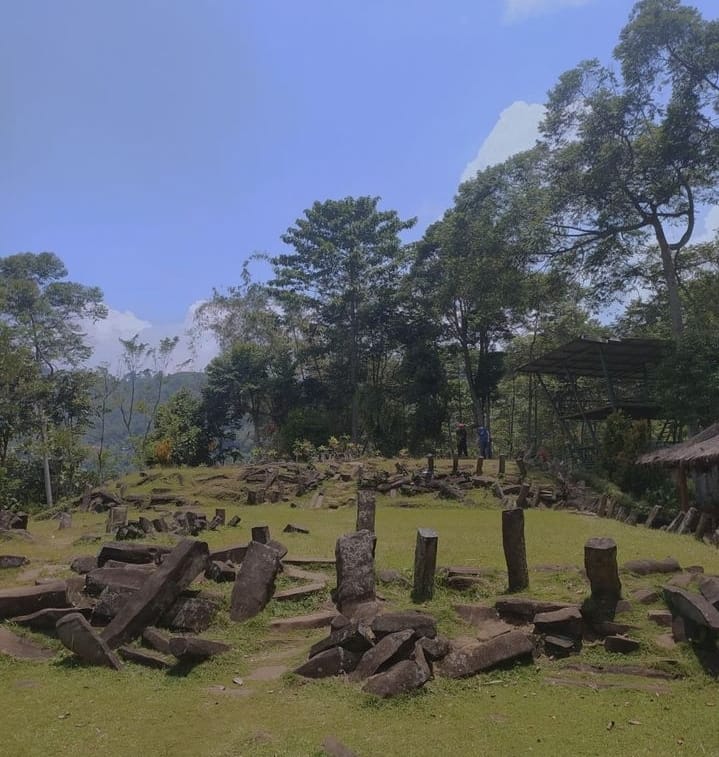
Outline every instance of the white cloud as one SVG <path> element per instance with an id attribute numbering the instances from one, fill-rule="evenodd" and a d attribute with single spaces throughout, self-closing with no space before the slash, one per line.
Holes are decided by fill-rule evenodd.
<path id="1" fill-rule="evenodd" d="M 120 359 L 122 349 L 119 339 L 129 339 L 138 333 L 141 342 L 146 343 L 151 346 L 157 346 L 162 338 L 178 336 L 180 340 L 173 353 L 173 360 L 169 370 L 202 370 L 212 358 L 220 352 L 213 335 L 204 334 L 193 342 L 188 333 L 193 324 L 194 313 L 203 301 L 199 300 L 188 307 L 182 322 L 159 324 L 155 324 L 139 317 L 131 311 L 122 311 L 109 307 L 107 318 L 101 321 L 83 323 L 87 342 L 93 349 L 93 354 L 89 362 L 92 367 L 106 362 L 113 372 L 121 372 Z M 146 367 L 152 367 L 149 360 Z"/>
<path id="2" fill-rule="evenodd" d="M 703 225 L 701 229 L 691 241 L 695 244 L 709 242 L 713 241 L 719 231 L 719 206 L 711 206 L 706 212 L 703 219 Z"/>
<path id="3" fill-rule="evenodd" d="M 462 183 L 473 177 L 477 171 L 502 162 L 514 154 L 532 148 L 539 136 L 539 125 L 544 116 L 544 105 L 522 101 L 515 101 L 501 113 L 498 120 L 480 147 L 476 155 L 465 167 L 461 176 Z"/>
<path id="4" fill-rule="evenodd" d="M 503 19 L 505 23 L 512 23 L 522 21 L 529 18 L 550 13 L 566 8 L 580 7 L 594 1 L 592 0 L 504 0 L 504 14 Z"/>

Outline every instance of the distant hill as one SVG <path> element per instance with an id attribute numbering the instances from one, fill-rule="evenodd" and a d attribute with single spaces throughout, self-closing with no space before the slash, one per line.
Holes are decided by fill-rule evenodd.
<path id="1" fill-rule="evenodd" d="M 120 468 L 125 468 L 130 462 L 132 449 L 129 443 L 127 430 L 124 424 L 121 409 L 122 403 L 128 410 L 131 391 L 131 382 L 129 376 L 119 380 L 108 400 L 108 411 L 105 416 L 105 447 L 121 460 Z M 130 429 L 132 436 L 143 436 L 157 399 L 159 377 L 148 372 L 135 377 L 135 408 Z M 182 388 L 186 388 L 198 396 L 206 383 L 206 373 L 185 371 L 166 375 L 163 380 L 160 396 L 160 404 L 165 402 Z M 85 443 L 96 448 L 100 440 L 100 421 L 96 417 L 93 427 L 89 429 L 84 438 Z M 101 401 L 103 388 L 99 380 L 94 392 L 94 405 L 99 406 Z"/>

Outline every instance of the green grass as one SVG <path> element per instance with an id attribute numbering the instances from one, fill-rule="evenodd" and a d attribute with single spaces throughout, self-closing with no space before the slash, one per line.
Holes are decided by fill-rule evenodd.
<path id="1" fill-rule="evenodd" d="M 271 603 L 262 615 L 242 625 L 229 622 L 225 606 L 207 636 L 226 639 L 233 645 L 232 653 L 197 667 L 183 678 L 128 665 L 119 673 L 79 665 L 54 642 L 59 654 L 50 664 L 19 662 L 0 657 L 0 709 L 3 725 L 0 753 L 4 755 L 90 754 L 117 755 L 320 755 L 323 738 L 332 734 L 361 755 L 628 755 L 719 755 L 719 683 L 706 676 L 686 644 L 667 652 L 653 644 L 661 630 L 646 621 L 647 607 L 637 605 L 621 620 L 637 624 L 643 650 L 627 659 L 608 654 L 600 647 L 586 646 L 581 660 L 597 664 L 628 661 L 657 666 L 669 658 L 686 677 L 675 682 L 620 677 L 616 689 L 588 688 L 579 684 L 612 680 L 563 671 L 564 663 L 540 659 L 536 665 L 478 676 L 465 681 L 433 680 L 417 695 L 379 703 L 364 695 L 358 686 L 340 680 L 306 681 L 289 674 L 272 681 L 249 681 L 252 671 L 267 665 L 294 666 L 304 659 L 311 643 L 323 635 L 323 631 L 304 631 L 282 636 L 268 628 L 271 618 L 309 612 L 328 600 L 326 595 L 292 604 Z M 450 606 L 457 602 L 491 602 L 505 589 L 500 510 L 491 496 L 474 490 L 462 505 L 428 497 L 416 498 L 417 508 L 397 508 L 398 498 L 379 497 L 377 517 L 377 568 L 395 568 L 410 576 L 417 527 L 429 527 L 439 531 L 439 565 L 470 565 L 498 569 L 474 593 L 461 594 L 438 587 L 434 600 L 423 606 L 437 617 L 443 634 L 470 635 L 471 629 L 458 621 Z M 580 572 L 584 543 L 590 536 L 607 535 L 617 540 L 620 563 L 633 558 L 675 556 L 682 565 L 701 564 L 707 573 L 719 573 L 719 551 L 688 538 L 564 512 L 527 511 L 525 526 L 532 596 L 579 602 L 588 591 Z M 198 498 L 211 514 L 216 505 L 242 517 L 241 527 L 206 534 L 211 548 L 247 541 L 251 525 L 269 524 L 273 535 L 287 545 L 292 556 L 332 556 L 337 536 L 354 529 L 354 509 L 311 510 L 282 503 L 251 507 L 207 499 L 193 480 L 209 472 L 183 472 L 185 486 L 176 490 Z M 98 545 L 73 545 L 82 534 L 103 532 L 104 516 L 74 514 L 72 529 L 58 532 L 55 520 L 30 523 L 36 541 L 0 543 L 0 552 L 28 555 L 31 565 L 0 574 L 2 586 L 32 581 L 31 575 L 66 575 L 70 557 L 98 552 Z M 410 607 L 409 590 L 379 585 L 379 591 L 393 606 Z M 640 586 L 661 586 L 662 578 L 622 576 L 626 596 Z M 288 521 L 309 527 L 310 535 L 280 533 Z M 228 600 L 230 585 L 205 584 L 206 589 Z M 552 685 L 551 678 L 574 680 L 576 686 Z M 232 682 L 238 675 L 245 680 L 241 687 Z M 171 485 L 157 481 L 143 487 Z"/>

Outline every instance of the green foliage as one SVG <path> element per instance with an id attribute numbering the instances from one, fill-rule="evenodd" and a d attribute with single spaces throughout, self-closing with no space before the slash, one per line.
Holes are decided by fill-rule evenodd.
<path id="1" fill-rule="evenodd" d="M 147 445 L 147 462 L 151 464 L 198 465 L 208 463 L 210 447 L 208 435 L 205 428 L 203 401 L 186 389 L 182 389 L 157 409 L 154 429 Z"/>

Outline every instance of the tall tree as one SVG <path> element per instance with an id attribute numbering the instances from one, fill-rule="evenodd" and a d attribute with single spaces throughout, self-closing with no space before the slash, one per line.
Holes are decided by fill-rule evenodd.
<path id="1" fill-rule="evenodd" d="M 544 175 L 549 194 L 551 247 L 557 259 L 588 274 L 599 292 L 608 295 L 625 289 L 646 264 L 645 256 L 658 257 L 666 290 L 673 336 L 680 338 L 684 328 L 683 306 L 677 272 L 678 260 L 693 236 L 698 206 L 716 201 L 719 181 L 719 131 L 717 119 L 719 63 L 716 22 L 705 22 L 698 12 L 673 0 L 641 0 L 635 7 L 613 56 L 621 66 L 621 75 L 592 59 L 563 74 L 550 94 L 543 125 Z"/>
<path id="2" fill-rule="evenodd" d="M 502 374 L 501 356 L 497 347 L 511 337 L 529 306 L 528 294 L 533 281 L 539 275 L 532 268 L 521 226 L 517 221 L 520 196 L 528 191 L 525 181 L 535 158 L 531 152 L 480 172 L 471 180 L 460 186 L 453 208 L 446 212 L 442 220 L 430 226 L 419 244 L 412 276 L 416 293 L 430 303 L 444 326 L 445 337 L 458 351 L 467 381 L 475 424 L 489 423 L 489 406 L 490 396 Z"/>
<path id="3" fill-rule="evenodd" d="M 367 376 L 369 350 L 382 338 L 376 314 L 394 299 L 402 264 L 402 246 L 400 234 L 414 225 L 415 219 L 403 221 L 395 211 L 378 210 L 379 197 L 348 198 L 315 203 L 287 231 L 281 239 L 295 251 L 272 258 L 275 276 L 271 286 L 285 307 L 304 312 L 312 324 L 308 339 L 309 345 L 338 358 L 334 365 L 346 364 L 346 384 L 349 394 L 351 438 L 357 442 L 360 430 L 360 389 Z"/>
<path id="4" fill-rule="evenodd" d="M 0 315 L 15 333 L 19 342 L 31 350 L 35 362 L 42 374 L 50 379 L 58 367 L 76 367 L 89 357 L 92 349 L 85 343 L 82 320 L 106 318 L 107 310 L 102 301 L 102 291 L 98 288 L 62 280 L 67 276 L 67 270 L 61 260 L 53 253 L 45 252 L 40 254 L 22 253 L 0 259 Z M 42 440 L 46 503 L 51 506 L 53 499 L 48 446 L 47 409 L 38 405 L 38 425 Z"/>

